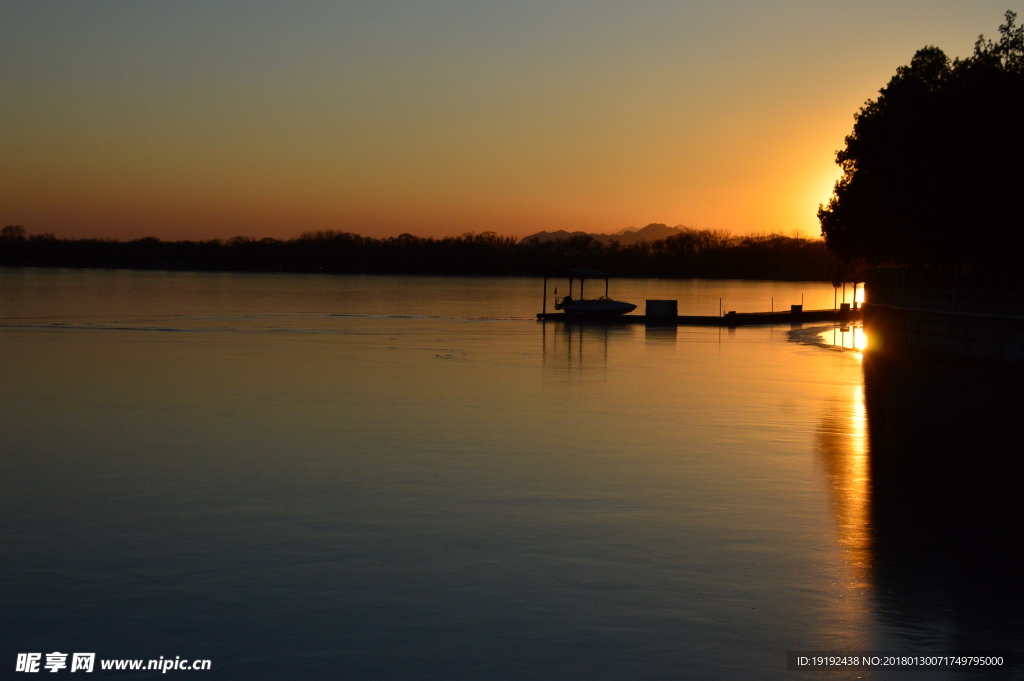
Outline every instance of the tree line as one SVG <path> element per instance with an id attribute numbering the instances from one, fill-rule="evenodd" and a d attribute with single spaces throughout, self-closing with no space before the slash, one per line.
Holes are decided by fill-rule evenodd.
<path id="1" fill-rule="evenodd" d="M 0 233 L 0 265 L 23 266 L 327 273 L 534 276 L 559 273 L 570 266 L 604 270 L 616 276 L 638 277 L 775 279 L 782 280 L 836 280 L 839 262 L 822 241 L 776 234 L 733 236 L 724 231 L 693 229 L 665 239 L 622 246 L 617 242 L 605 245 L 584 234 L 558 241 L 517 243 L 515 238 L 490 232 L 442 238 L 422 238 L 408 234 L 380 239 L 339 231 L 313 231 L 288 240 L 241 237 L 200 241 L 165 241 L 152 237 L 126 241 L 99 239 L 66 239 L 47 234 L 27 235 L 22 227 L 9 226 Z"/>

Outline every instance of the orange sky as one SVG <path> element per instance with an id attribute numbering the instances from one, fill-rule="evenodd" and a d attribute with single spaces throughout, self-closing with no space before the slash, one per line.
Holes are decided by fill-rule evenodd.
<path id="1" fill-rule="evenodd" d="M 208 238 L 238 235 L 288 237 L 309 229 L 337 229 L 380 237 L 408 232 L 429 237 L 488 230 L 515 235 L 558 229 L 606 232 L 653 222 L 732 230 L 819 233 L 815 213 L 839 174 L 832 158 L 853 124 L 853 113 L 921 46 L 935 43 L 952 55 L 967 55 L 978 33 L 995 35 L 1007 2 L 721 2 L 582 2 L 266 3 L 260 2 L 68 3 L 0 2 L 0 154 L 0 222 L 61 236 Z"/>

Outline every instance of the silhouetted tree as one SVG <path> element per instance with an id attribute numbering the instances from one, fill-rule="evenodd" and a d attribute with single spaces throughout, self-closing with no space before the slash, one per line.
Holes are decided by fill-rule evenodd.
<path id="1" fill-rule="evenodd" d="M 827 245 L 844 260 L 862 258 L 870 262 L 935 263 L 996 262 L 1020 258 L 1023 226 L 1019 199 L 1024 180 L 1024 137 L 1019 132 L 1024 115 L 1024 28 L 1015 26 L 1016 14 L 1008 11 L 997 42 L 979 37 L 971 57 L 951 61 L 940 48 L 929 46 L 917 51 L 909 65 L 900 67 L 875 100 L 869 100 L 855 117 L 855 126 L 835 160 L 844 171 L 827 206 L 819 206 L 818 216 Z"/>
<path id="2" fill-rule="evenodd" d="M 26 237 L 26 231 L 22 226 L 10 225 L 3 228 L 0 232 L 0 240 L 12 242 L 15 241 L 24 241 Z"/>

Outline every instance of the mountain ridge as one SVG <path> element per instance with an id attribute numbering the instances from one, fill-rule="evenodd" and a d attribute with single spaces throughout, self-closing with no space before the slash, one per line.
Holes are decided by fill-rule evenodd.
<path id="1" fill-rule="evenodd" d="M 587 236 L 605 245 L 615 242 L 625 245 L 629 245 L 642 241 L 657 241 L 683 233 L 690 228 L 684 225 L 679 225 L 671 227 L 661 223 L 651 223 L 642 228 L 627 227 L 613 234 L 591 233 L 580 231 L 569 232 L 564 230 L 558 230 L 553 232 L 543 231 L 523 237 L 518 243 L 525 244 L 535 240 L 540 243 L 563 240 L 581 236 Z"/>

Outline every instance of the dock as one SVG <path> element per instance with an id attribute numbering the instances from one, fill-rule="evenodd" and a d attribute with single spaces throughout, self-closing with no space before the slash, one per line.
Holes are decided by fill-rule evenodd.
<path id="1" fill-rule="evenodd" d="M 803 310 L 803 295 L 800 304 L 793 304 L 788 311 L 752 312 L 729 311 L 722 314 L 720 298 L 720 316 L 696 316 L 678 315 L 678 300 L 646 300 L 645 314 L 618 314 L 614 311 L 604 310 L 602 314 L 587 314 L 579 303 L 611 303 L 633 311 L 637 305 L 608 299 L 609 281 L 611 275 L 605 272 L 589 269 L 571 268 L 566 270 L 569 286 L 569 294 L 563 299 L 555 299 L 555 309 L 563 309 L 562 303 L 571 302 L 576 309 L 569 312 L 547 312 L 549 275 L 544 277 L 543 288 L 542 311 L 536 315 L 538 321 L 582 322 L 615 325 L 644 324 L 648 325 L 729 327 L 761 325 L 786 325 L 828 322 L 847 324 L 862 321 L 863 311 L 858 304 L 845 302 L 845 283 L 844 288 L 844 302 L 833 309 Z M 599 299 L 584 300 L 584 283 L 587 278 L 605 280 L 605 293 Z M 579 280 L 579 298 L 573 301 L 574 283 Z M 854 300 L 856 300 L 856 284 L 854 284 Z"/>
<path id="2" fill-rule="evenodd" d="M 861 322 L 862 314 L 861 309 L 849 309 L 845 305 L 843 310 L 796 310 L 776 312 L 754 312 L 750 313 L 730 312 L 720 316 L 696 316 L 633 314 L 614 316 L 581 315 L 561 313 L 537 313 L 537 321 L 583 322 L 616 325 L 643 324 L 656 325 L 733 327 L 759 325 L 778 325 L 829 322 L 842 323 Z"/>

